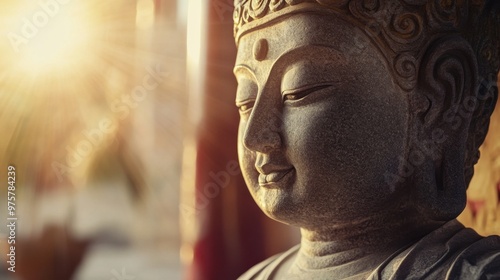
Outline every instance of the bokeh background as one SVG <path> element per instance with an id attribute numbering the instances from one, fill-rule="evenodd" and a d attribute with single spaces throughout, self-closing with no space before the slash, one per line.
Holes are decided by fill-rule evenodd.
<path id="1" fill-rule="evenodd" d="M 237 111 L 234 105 L 235 82 L 232 72 L 236 50 L 232 36 L 232 0 L 2 0 L 0 7 L 0 220 L 7 225 L 7 167 L 11 165 L 16 168 L 16 273 L 7 272 L 8 227 L 0 226 L 0 280 L 60 280 L 234 279 L 254 264 L 297 243 L 299 239 L 298 231 L 270 220 L 258 210 L 247 191 L 239 171 L 236 152 Z M 468 194 L 469 202 L 460 220 L 485 235 L 500 234 L 500 108 L 492 118 L 490 132 L 482 149 L 482 156 Z"/>

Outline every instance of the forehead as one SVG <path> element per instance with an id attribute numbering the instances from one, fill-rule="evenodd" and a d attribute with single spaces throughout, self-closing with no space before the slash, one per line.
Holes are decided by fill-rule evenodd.
<path id="1" fill-rule="evenodd" d="M 312 59 L 314 55 L 320 57 L 327 55 L 313 49 L 319 49 L 330 48 L 328 58 L 335 59 L 347 58 L 346 53 L 357 44 L 361 44 L 365 46 L 370 45 L 365 36 L 361 35 L 361 31 L 353 25 L 331 14 L 325 15 L 319 14 L 305 13 L 290 16 L 272 24 L 269 24 L 245 34 L 240 38 L 235 70 L 237 76 L 237 66 L 242 66 L 250 70 L 255 76 L 265 75 L 277 61 L 283 55 L 294 51 L 298 52 L 296 56 L 302 57 L 306 55 Z"/>

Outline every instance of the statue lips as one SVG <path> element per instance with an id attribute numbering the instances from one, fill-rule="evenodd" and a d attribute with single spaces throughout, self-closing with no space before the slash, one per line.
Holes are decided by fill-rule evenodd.
<path id="1" fill-rule="evenodd" d="M 294 168 L 289 164 L 287 164 L 285 159 L 278 160 L 282 157 L 272 158 L 268 155 L 264 154 L 258 154 L 255 166 L 259 173 L 258 182 L 261 187 L 270 188 L 285 188 L 287 184 L 285 179 L 286 179 L 292 175 Z"/>
<path id="2" fill-rule="evenodd" d="M 293 168 L 289 168 L 289 169 L 277 171 L 274 171 L 267 174 L 260 174 L 258 179 L 260 187 L 271 188 L 283 188 L 287 185 L 285 181 L 290 176 L 286 176 L 293 174 Z"/>

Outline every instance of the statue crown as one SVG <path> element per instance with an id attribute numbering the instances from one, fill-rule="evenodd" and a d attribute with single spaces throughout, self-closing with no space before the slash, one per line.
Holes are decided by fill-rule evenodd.
<path id="1" fill-rule="evenodd" d="M 418 60 L 429 44 L 436 39 L 444 35 L 458 34 L 465 38 L 470 43 L 476 54 L 480 68 L 486 70 L 479 74 L 485 77 L 492 73 L 498 73 L 500 62 L 500 13 L 498 0 L 235 0 L 235 8 L 233 17 L 235 38 L 237 45 L 241 36 L 258 28 L 268 22 L 293 14 L 307 11 L 332 12 L 350 19 L 370 37 L 372 41 L 381 47 L 388 62 L 392 64 L 398 77 L 398 82 L 402 89 L 410 91 L 416 86 L 416 73 L 418 69 Z M 497 9 L 491 9 L 494 5 Z"/>

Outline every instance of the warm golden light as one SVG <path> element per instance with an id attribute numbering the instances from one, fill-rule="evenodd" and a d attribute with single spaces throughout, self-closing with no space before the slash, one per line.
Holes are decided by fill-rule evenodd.
<path id="1" fill-rule="evenodd" d="M 0 234 L 0 252 L 4 270 L 20 280 L 31 276 L 37 279 L 180 279 L 177 195 L 178 169 L 182 147 L 185 105 L 184 84 L 184 28 L 173 28 L 177 17 L 166 7 L 175 7 L 176 0 L 0 0 L 0 169 L 7 184 L 7 165 L 14 165 L 17 171 L 16 183 L 20 206 L 19 219 L 23 224 L 16 233 L 19 239 L 16 250 L 15 275 L 6 269 L 15 266 L 4 261 L 11 248 L 2 246 L 7 236 Z M 115 255 L 109 258 L 107 241 L 115 245 L 115 240 L 126 245 L 112 251 L 122 260 L 135 259 L 137 254 L 152 256 L 143 263 L 154 265 L 115 266 Z M 97 255 L 85 248 L 94 248 L 94 239 L 104 232 L 110 238 L 95 245 L 105 247 Z M 0 198 L 7 198 L 6 186 L 0 188 Z M 6 211 L 0 211 L 0 216 L 5 220 Z M 133 220 L 142 215 L 139 225 Z"/>
<path id="2" fill-rule="evenodd" d="M 67 16 L 61 16 L 54 25 L 49 27 L 45 30 L 26 48 L 22 63 L 28 68 L 37 71 L 44 69 L 62 68 L 66 65 L 71 65 L 73 61 L 81 58 L 81 53 L 85 51 L 85 46 L 88 42 L 88 31 L 83 22 L 76 18 L 72 18 Z"/>
<path id="3" fill-rule="evenodd" d="M 187 66 L 189 85 L 188 89 L 190 96 L 190 100 L 192 108 L 191 113 L 191 120 L 196 124 L 201 118 L 201 102 L 196 102 L 196 100 L 200 100 L 200 96 L 198 96 L 202 91 L 204 73 L 203 72 L 205 68 L 204 61 L 204 57 L 205 53 L 203 51 L 206 46 L 204 45 L 206 33 L 205 27 L 203 23 L 206 17 L 205 1 L 195 0 L 190 0 L 188 3 L 188 19 L 189 17 L 187 28 Z"/>
<path id="4" fill-rule="evenodd" d="M 114 121 L 116 108 L 111 105 L 121 101 L 121 94 L 128 94 L 127 82 L 132 80 L 137 62 L 143 57 L 136 54 L 133 42 L 135 35 L 134 17 L 135 3 L 121 6 L 122 0 L 105 1 L 91 0 L 10 0 L 0 3 L 0 34 L 4 35 L 4 40 L 0 40 L 0 105 L 6 108 L 12 108 L 9 118 L 0 118 L 0 126 L 21 129 L 28 135 L 45 135 L 46 143 L 37 137 L 26 137 L 23 145 L 34 148 L 36 153 L 24 151 L 19 155 L 9 151 L 11 146 L 22 145 L 13 141 L 14 133 L 0 142 L 0 151 L 22 159 L 15 162 L 20 166 L 29 166 L 34 158 L 41 163 L 40 171 L 54 187 L 58 184 L 78 187 L 85 184 L 84 180 L 88 167 L 97 151 L 106 146 L 99 141 L 93 144 L 87 155 L 78 160 L 76 165 L 59 172 L 52 163 L 57 162 L 67 166 L 67 159 L 72 158 L 72 152 L 85 137 L 83 132 L 96 130 L 103 119 Z M 115 72 L 122 78 L 118 82 L 107 74 Z M 24 114 L 34 116 L 27 125 L 22 118 Z M 115 134 L 111 130 L 106 136 Z"/>
<path id="5" fill-rule="evenodd" d="M 17 16 L 21 19 L 17 29 L 10 31 L 8 35 L 12 48 L 18 56 L 17 65 L 20 71 L 26 74 L 52 74 L 56 73 L 60 74 L 77 66 L 85 60 L 85 55 L 91 41 L 91 28 L 89 20 L 85 17 L 86 13 L 81 1 L 75 1 L 63 5 L 58 2 L 53 1 L 51 5 L 39 5 L 35 10 L 31 9 L 29 14 Z"/>
<path id="6" fill-rule="evenodd" d="M 155 14 L 155 9 L 153 0 L 138 0 L 137 3 L 136 24 L 137 27 L 141 29 L 145 29 L 150 28 L 152 27 L 154 23 Z"/>

